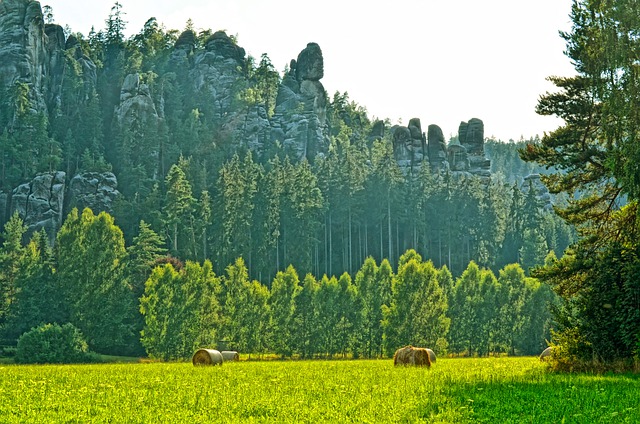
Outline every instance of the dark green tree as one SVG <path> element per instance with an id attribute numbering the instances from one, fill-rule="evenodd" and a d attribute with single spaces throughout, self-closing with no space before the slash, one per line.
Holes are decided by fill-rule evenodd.
<path id="1" fill-rule="evenodd" d="M 319 347 L 318 340 L 318 331 L 319 321 L 318 312 L 316 308 L 316 298 L 319 288 L 318 282 L 312 274 L 307 274 L 302 284 L 301 290 L 295 298 L 295 307 L 293 320 L 296 328 L 294 335 L 296 350 L 303 358 L 309 358 L 318 352 Z"/>
<path id="2" fill-rule="evenodd" d="M 637 353 L 640 330 L 637 304 L 632 306 L 640 291 L 635 272 L 637 260 L 637 203 L 640 192 L 638 176 L 640 124 L 639 105 L 640 76 L 637 71 L 637 33 L 640 26 L 637 4 L 628 0 L 594 1 L 573 1 L 571 16 L 572 29 L 561 34 L 567 44 L 566 54 L 574 65 L 577 74 L 572 77 L 549 77 L 560 91 L 542 95 L 537 108 L 538 114 L 558 116 L 564 120 L 564 125 L 544 137 L 539 144 L 528 144 L 521 154 L 523 159 L 554 168 L 555 172 L 542 178 L 552 193 L 567 193 L 570 199 L 566 207 L 558 208 L 558 214 L 577 227 L 580 240 L 563 258 L 535 274 L 551 286 L 564 300 L 556 317 L 560 326 L 556 339 L 568 367 L 576 367 L 580 361 L 590 361 L 595 358 L 605 361 L 628 358 Z"/>
<path id="3" fill-rule="evenodd" d="M 188 238 L 189 232 L 189 227 L 192 222 L 192 215 L 194 211 L 194 204 L 195 200 L 192 195 L 191 185 L 183 169 L 179 166 L 174 164 L 171 168 L 166 178 L 166 192 L 163 210 L 164 214 L 164 219 L 168 232 L 168 237 L 171 243 L 171 251 L 174 255 L 178 255 L 181 251 L 179 248 L 179 238 Z"/>
<path id="4" fill-rule="evenodd" d="M 274 352 L 282 356 L 291 356 L 294 349 L 293 340 L 296 327 L 294 318 L 295 314 L 295 300 L 300 291 L 299 279 L 296 270 L 291 265 L 283 272 L 279 272 L 276 276 L 272 283 L 270 293 L 269 303 L 271 314 L 271 347 Z"/>
<path id="5" fill-rule="evenodd" d="M 137 337 L 134 333 L 134 326 L 136 321 L 137 307 L 133 291 L 127 280 L 124 267 L 126 255 L 123 233 L 114 223 L 113 218 L 105 212 L 96 215 L 88 208 L 79 215 L 77 209 L 73 209 L 58 232 L 55 249 L 56 269 L 56 277 L 70 307 L 70 321 L 86 335 L 90 348 L 98 353 L 121 354 L 128 354 L 136 350 Z"/>
<path id="6" fill-rule="evenodd" d="M 55 323 L 62 324 L 68 321 L 68 309 L 54 273 L 52 250 L 48 245 L 48 237 L 43 229 L 33 234 L 31 240 L 24 249 L 23 254 L 19 259 L 18 268 L 14 284 L 15 294 L 13 299 L 8 308 L 6 319 L 2 327 L 2 337 L 9 342 L 15 343 L 22 334 L 31 329 L 47 323 Z"/>

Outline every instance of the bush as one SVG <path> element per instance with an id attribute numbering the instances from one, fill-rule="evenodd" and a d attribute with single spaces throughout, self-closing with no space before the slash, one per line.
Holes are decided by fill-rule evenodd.
<path id="1" fill-rule="evenodd" d="M 97 362 L 98 356 L 88 351 L 88 346 L 81 332 L 71 324 L 68 323 L 61 326 L 57 324 L 44 324 L 25 333 L 19 338 L 14 359 L 16 363 L 27 364 L 62 363 L 76 363 Z"/>

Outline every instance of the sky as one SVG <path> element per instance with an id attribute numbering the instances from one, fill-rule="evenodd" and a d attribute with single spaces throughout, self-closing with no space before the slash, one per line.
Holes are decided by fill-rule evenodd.
<path id="1" fill-rule="evenodd" d="M 558 118 L 536 115 L 535 109 L 539 96 L 555 88 L 546 78 L 553 75 L 568 76 L 575 74 L 571 61 L 564 54 L 566 44 L 558 32 L 571 30 L 570 12 L 572 0 L 396 0 L 383 2 L 376 0 L 324 0 L 320 2 L 299 0 L 119 0 L 127 23 L 126 36 L 138 33 L 149 18 L 153 17 L 167 29 L 183 30 L 189 18 L 197 29 L 225 30 L 227 34 L 237 36 L 238 44 L 257 60 L 265 52 L 279 72 L 311 42 L 318 43 L 323 53 L 325 73 L 321 81 L 330 97 L 337 91 L 348 94 L 350 100 L 367 109 L 370 118 L 386 119 L 406 125 L 413 118 L 419 118 L 424 132 L 430 124 L 440 125 L 446 137 L 456 136 L 460 122 L 476 117 L 484 120 L 485 136 L 505 141 L 541 136 L 563 124 Z M 102 30 L 116 0 L 41 0 L 41 6 L 51 6 L 55 22 L 87 36 L 92 26 Z"/>

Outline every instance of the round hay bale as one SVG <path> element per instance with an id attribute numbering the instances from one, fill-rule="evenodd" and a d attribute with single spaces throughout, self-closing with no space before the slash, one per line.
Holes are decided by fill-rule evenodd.
<path id="1" fill-rule="evenodd" d="M 551 356 L 553 350 L 551 346 L 543 350 L 539 357 L 540 360 L 543 361 L 547 360 L 548 357 Z"/>
<path id="2" fill-rule="evenodd" d="M 431 365 L 430 356 L 426 348 L 414 348 L 412 354 L 413 352 L 413 359 L 412 364 L 416 366 L 423 366 L 430 367 Z"/>
<path id="3" fill-rule="evenodd" d="M 431 363 L 435 363 L 437 358 L 436 359 L 436 355 L 432 349 L 426 348 L 427 352 L 429 353 L 430 361 Z"/>
<path id="4" fill-rule="evenodd" d="M 222 355 L 218 350 L 212 349 L 199 349 L 193 354 L 192 362 L 194 366 L 207 365 L 223 365 L 223 359 Z"/>
<path id="5" fill-rule="evenodd" d="M 431 364 L 430 355 L 427 349 L 423 348 L 418 348 L 408 345 L 397 350 L 394 355 L 394 366 L 401 365 L 426 366 L 430 368 Z"/>
<path id="6" fill-rule="evenodd" d="M 221 351 L 221 355 L 222 355 L 224 361 L 239 361 L 239 353 L 236 351 Z"/>
<path id="7" fill-rule="evenodd" d="M 394 364 L 395 366 L 400 365 L 405 365 L 409 363 L 410 361 L 410 353 L 412 349 L 412 346 L 407 346 L 397 349 L 394 355 Z"/>

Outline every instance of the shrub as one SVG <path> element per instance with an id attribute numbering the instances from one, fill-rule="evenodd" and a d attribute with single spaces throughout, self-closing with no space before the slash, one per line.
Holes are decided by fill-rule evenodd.
<path id="1" fill-rule="evenodd" d="M 15 357 L 15 362 L 23 364 L 64 363 L 75 363 L 98 362 L 98 356 L 88 351 L 88 346 L 81 332 L 71 324 L 68 323 L 61 326 L 57 324 L 45 324 L 32 329 L 21 336 L 18 340 Z"/>

